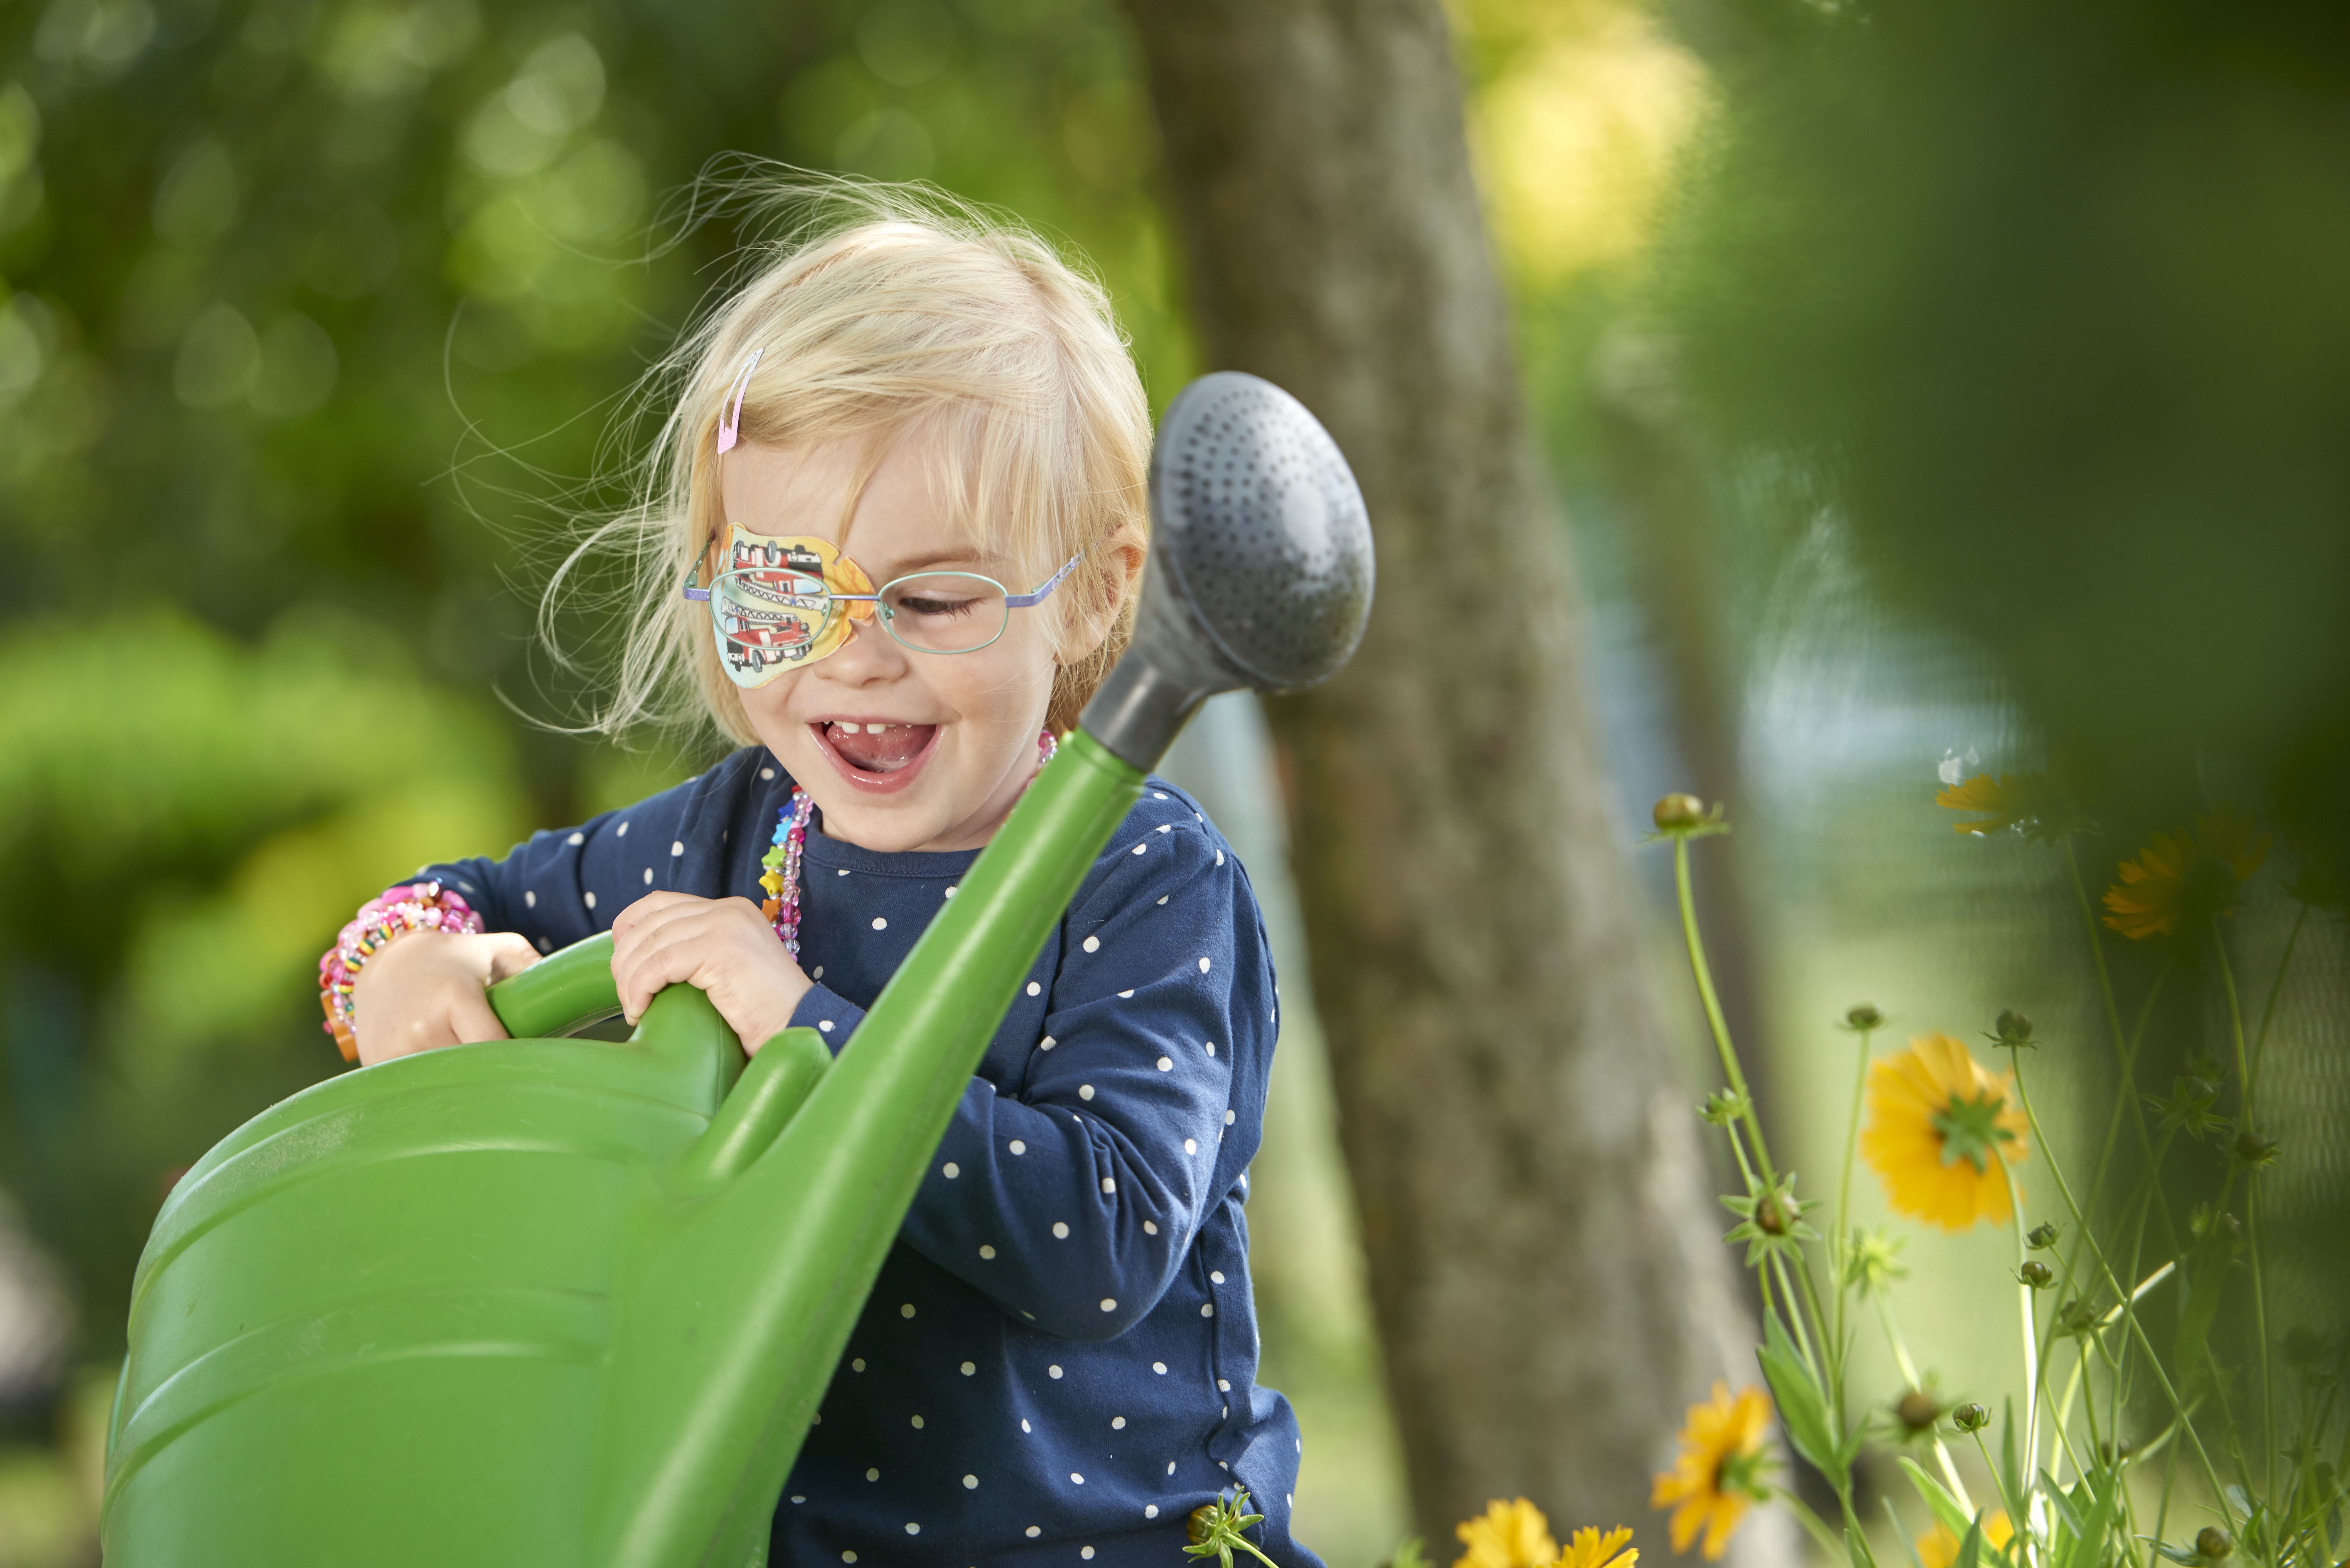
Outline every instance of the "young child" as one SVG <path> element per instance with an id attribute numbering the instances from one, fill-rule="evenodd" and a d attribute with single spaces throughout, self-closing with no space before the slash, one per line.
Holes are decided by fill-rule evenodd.
<path id="1" fill-rule="evenodd" d="M 839 1049 L 1107 672 L 1130 628 L 1146 543 L 1147 402 L 1101 292 L 1033 237 L 972 221 L 875 218 L 783 254 L 696 334 L 684 393 L 665 428 L 666 494 L 643 515 L 653 576 L 623 661 L 614 725 L 644 718 L 671 679 L 742 748 L 699 778 L 575 828 L 539 833 L 498 862 L 477 857 L 429 867 L 364 909 L 321 965 L 330 1032 L 360 1062 L 502 1035 L 484 984 L 608 927 L 619 996 L 631 1021 L 666 984 L 699 986 L 753 1052 L 786 1025 L 813 1026 Z M 1277 1024 L 1270 954 L 1248 879 L 1222 837 L 1183 794 L 1155 778 L 1074 899 L 963 1096 L 775 1511 L 772 1563 L 1180 1564 L 1191 1511 L 1245 1486 L 1269 1562 L 1315 1565 L 1287 1529 L 1301 1444 L 1287 1402 L 1253 1383 L 1258 1352 L 1243 1212 Z"/>

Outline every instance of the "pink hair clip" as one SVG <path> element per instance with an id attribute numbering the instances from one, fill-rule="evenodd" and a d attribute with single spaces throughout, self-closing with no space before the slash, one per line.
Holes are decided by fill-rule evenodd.
<path id="1" fill-rule="evenodd" d="M 726 400 L 730 405 L 723 414 L 718 434 L 716 451 L 722 454 L 732 449 L 739 441 L 739 429 L 742 408 L 750 379 L 763 354 L 764 349 L 754 348 L 729 389 Z"/>

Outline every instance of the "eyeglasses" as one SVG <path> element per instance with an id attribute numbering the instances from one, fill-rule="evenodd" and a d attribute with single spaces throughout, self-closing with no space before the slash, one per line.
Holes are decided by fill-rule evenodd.
<path id="1" fill-rule="evenodd" d="M 717 573 L 708 587 L 698 587 L 701 562 L 689 574 L 681 590 L 687 599 L 708 602 L 722 666 L 739 687 L 759 687 L 785 670 L 822 659 L 846 643 L 857 622 L 875 620 L 899 645 L 923 653 L 955 654 L 980 651 L 998 640 L 1008 627 L 1011 612 L 1041 604 L 1083 559 L 1074 555 L 1041 587 L 1017 595 L 986 575 L 962 571 L 929 571 L 897 577 L 874 589 L 865 571 L 827 541 L 812 537 L 759 535 L 733 524 L 726 570 Z"/>
<path id="2" fill-rule="evenodd" d="M 1008 626 L 1011 610 L 1036 607 L 1073 571 L 1083 556 L 1073 556 L 1041 587 L 1016 595 L 991 576 L 962 571 L 921 572 L 895 578 L 876 589 L 863 569 L 828 541 L 810 536 L 770 536 L 754 534 L 733 524 L 725 566 L 706 587 L 697 587 L 702 562 L 690 570 L 681 589 L 685 599 L 708 602 L 722 667 L 739 688 L 761 687 L 791 668 L 801 668 L 828 656 L 846 643 L 858 621 L 875 620 L 899 644 L 921 653 L 975 653 L 999 639 Z M 715 445 L 721 456 L 738 443 L 742 405 L 763 351 L 754 349 L 727 391 Z"/>

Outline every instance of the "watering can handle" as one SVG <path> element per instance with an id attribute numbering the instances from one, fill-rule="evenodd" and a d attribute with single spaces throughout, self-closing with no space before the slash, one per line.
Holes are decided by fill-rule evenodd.
<path id="1" fill-rule="evenodd" d="M 574 944 L 487 988 L 486 999 L 511 1036 L 517 1039 L 560 1037 L 621 1013 L 611 968 L 613 943 L 609 933 L 601 933 Z"/>

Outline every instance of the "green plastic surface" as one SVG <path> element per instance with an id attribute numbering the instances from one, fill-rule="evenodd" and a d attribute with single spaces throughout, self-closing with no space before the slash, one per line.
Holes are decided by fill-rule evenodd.
<path id="1" fill-rule="evenodd" d="M 493 989 L 491 1002 L 517 1039 L 403 1058 L 332 1078 L 259 1115 L 209 1152 L 176 1187 L 159 1215 L 134 1283 L 128 1357 L 109 1432 L 102 1540 L 115 1568 L 429 1564 L 637 1568 L 762 1563 L 772 1506 L 954 1106 L 1051 928 L 1136 795 L 1141 774 L 1081 732 L 1072 735 L 943 909 L 837 1061 L 813 1031 L 785 1031 L 750 1062 L 702 993 L 679 985 L 657 996 L 626 1044 L 547 1038 L 616 1012 L 608 937 L 577 944 Z"/>

